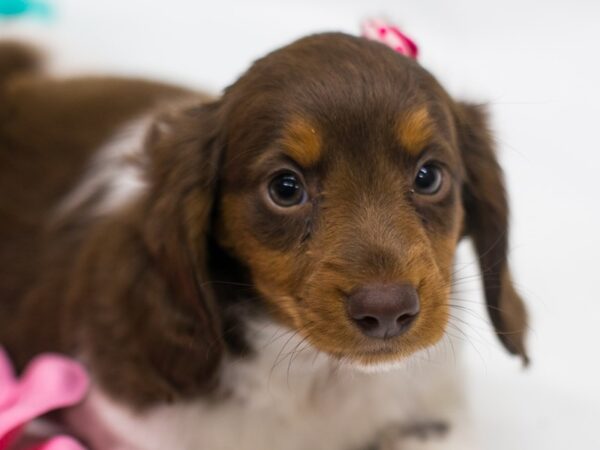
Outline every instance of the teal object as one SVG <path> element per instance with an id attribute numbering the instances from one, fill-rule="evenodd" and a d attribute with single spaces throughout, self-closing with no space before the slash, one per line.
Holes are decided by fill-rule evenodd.
<path id="1" fill-rule="evenodd" d="M 25 15 L 30 14 L 40 17 L 46 18 L 51 15 L 51 10 L 50 5 L 42 0 L 0 0 L 0 18 L 4 17 L 9 18 L 14 18 Z"/>

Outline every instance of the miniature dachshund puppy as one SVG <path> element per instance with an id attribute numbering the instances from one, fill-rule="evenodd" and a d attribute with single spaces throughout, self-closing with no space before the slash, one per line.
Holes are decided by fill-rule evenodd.
<path id="1" fill-rule="evenodd" d="M 63 352 L 84 363 L 94 382 L 85 404 L 64 414 L 64 421 L 91 449 L 164 450 L 226 449 L 331 450 L 470 448 L 460 406 L 461 384 L 455 362 L 444 362 L 442 345 L 450 343 L 454 251 L 462 237 L 472 238 L 478 256 L 489 317 L 504 347 L 525 360 L 526 308 L 513 287 L 507 261 L 508 209 L 502 174 L 482 108 L 454 100 L 422 66 L 379 43 L 332 32 L 303 38 L 260 59 L 218 98 L 159 83 L 140 80 L 98 77 L 55 79 L 45 75 L 32 49 L 12 42 L 0 46 L 0 342 L 21 369 L 36 353 Z"/>

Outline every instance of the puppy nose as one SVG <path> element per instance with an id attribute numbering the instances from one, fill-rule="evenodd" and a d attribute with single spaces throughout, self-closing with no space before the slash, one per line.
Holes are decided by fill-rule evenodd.
<path id="1" fill-rule="evenodd" d="M 348 314 L 366 336 L 382 339 L 389 338 L 401 335 L 409 329 L 420 311 L 419 297 L 415 288 L 408 284 L 372 284 L 363 286 L 353 291 L 348 297 L 347 302 Z"/>

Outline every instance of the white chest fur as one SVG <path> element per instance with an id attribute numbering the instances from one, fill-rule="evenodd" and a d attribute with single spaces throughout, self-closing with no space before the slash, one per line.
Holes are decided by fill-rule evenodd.
<path id="1" fill-rule="evenodd" d="M 73 411 L 71 416 L 96 449 L 127 450 L 264 450 L 268 449 L 287 450 L 362 450 L 368 448 L 414 448 L 404 446 L 370 447 L 384 431 L 430 420 L 454 420 L 458 397 L 455 373 L 456 363 L 451 352 L 442 345 L 417 355 L 395 370 L 376 373 L 365 373 L 335 361 L 307 346 L 289 331 L 271 324 L 254 324 L 251 332 L 257 353 L 250 359 L 225 362 L 223 380 L 229 394 L 226 400 L 211 403 L 199 400 L 156 408 L 142 415 L 136 415 L 105 397 L 98 387 L 94 388 L 86 405 L 79 411 Z M 89 433 L 81 423 L 90 420 L 102 425 Z"/>

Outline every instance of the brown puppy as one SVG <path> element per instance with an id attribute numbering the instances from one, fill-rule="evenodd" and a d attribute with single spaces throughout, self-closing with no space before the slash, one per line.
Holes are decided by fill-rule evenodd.
<path id="1" fill-rule="evenodd" d="M 36 60 L 25 48 L 10 44 L 0 45 L 0 342 L 22 367 L 36 353 L 52 350 L 75 355 L 87 364 L 104 398 L 145 412 L 198 399 L 204 420 L 216 424 L 250 420 L 252 401 L 232 407 L 226 398 L 236 395 L 240 371 L 230 367 L 250 367 L 275 340 L 254 339 L 267 327 L 275 326 L 303 344 L 315 358 L 326 358 L 328 367 L 343 362 L 369 369 L 396 362 L 437 343 L 445 335 L 455 249 L 462 236 L 471 235 L 478 251 L 490 317 L 505 348 L 527 360 L 523 340 L 526 323 L 524 308 L 511 283 L 507 262 L 507 200 L 484 115 L 478 107 L 453 101 L 424 68 L 380 44 L 340 34 L 323 34 L 302 39 L 258 61 L 214 102 L 186 90 L 138 80 L 98 79 L 49 80 L 35 70 Z M 206 431 L 180 445 L 176 439 L 155 448 L 224 448 L 306 448 L 349 449 L 377 441 L 377 433 L 404 417 L 388 414 L 351 442 L 334 434 L 318 444 L 290 428 L 284 446 L 267 429 L 222 441 Z M 217 413 L 222 404 L 234 409 L 232 415 Z M 269 378 L 269 369 L 252 371 L 259 378 Z M 154 448 L 132 439 L 131 448 Z M 274 414 L 273 424 L 279 423 L 283 414 Z"/>

